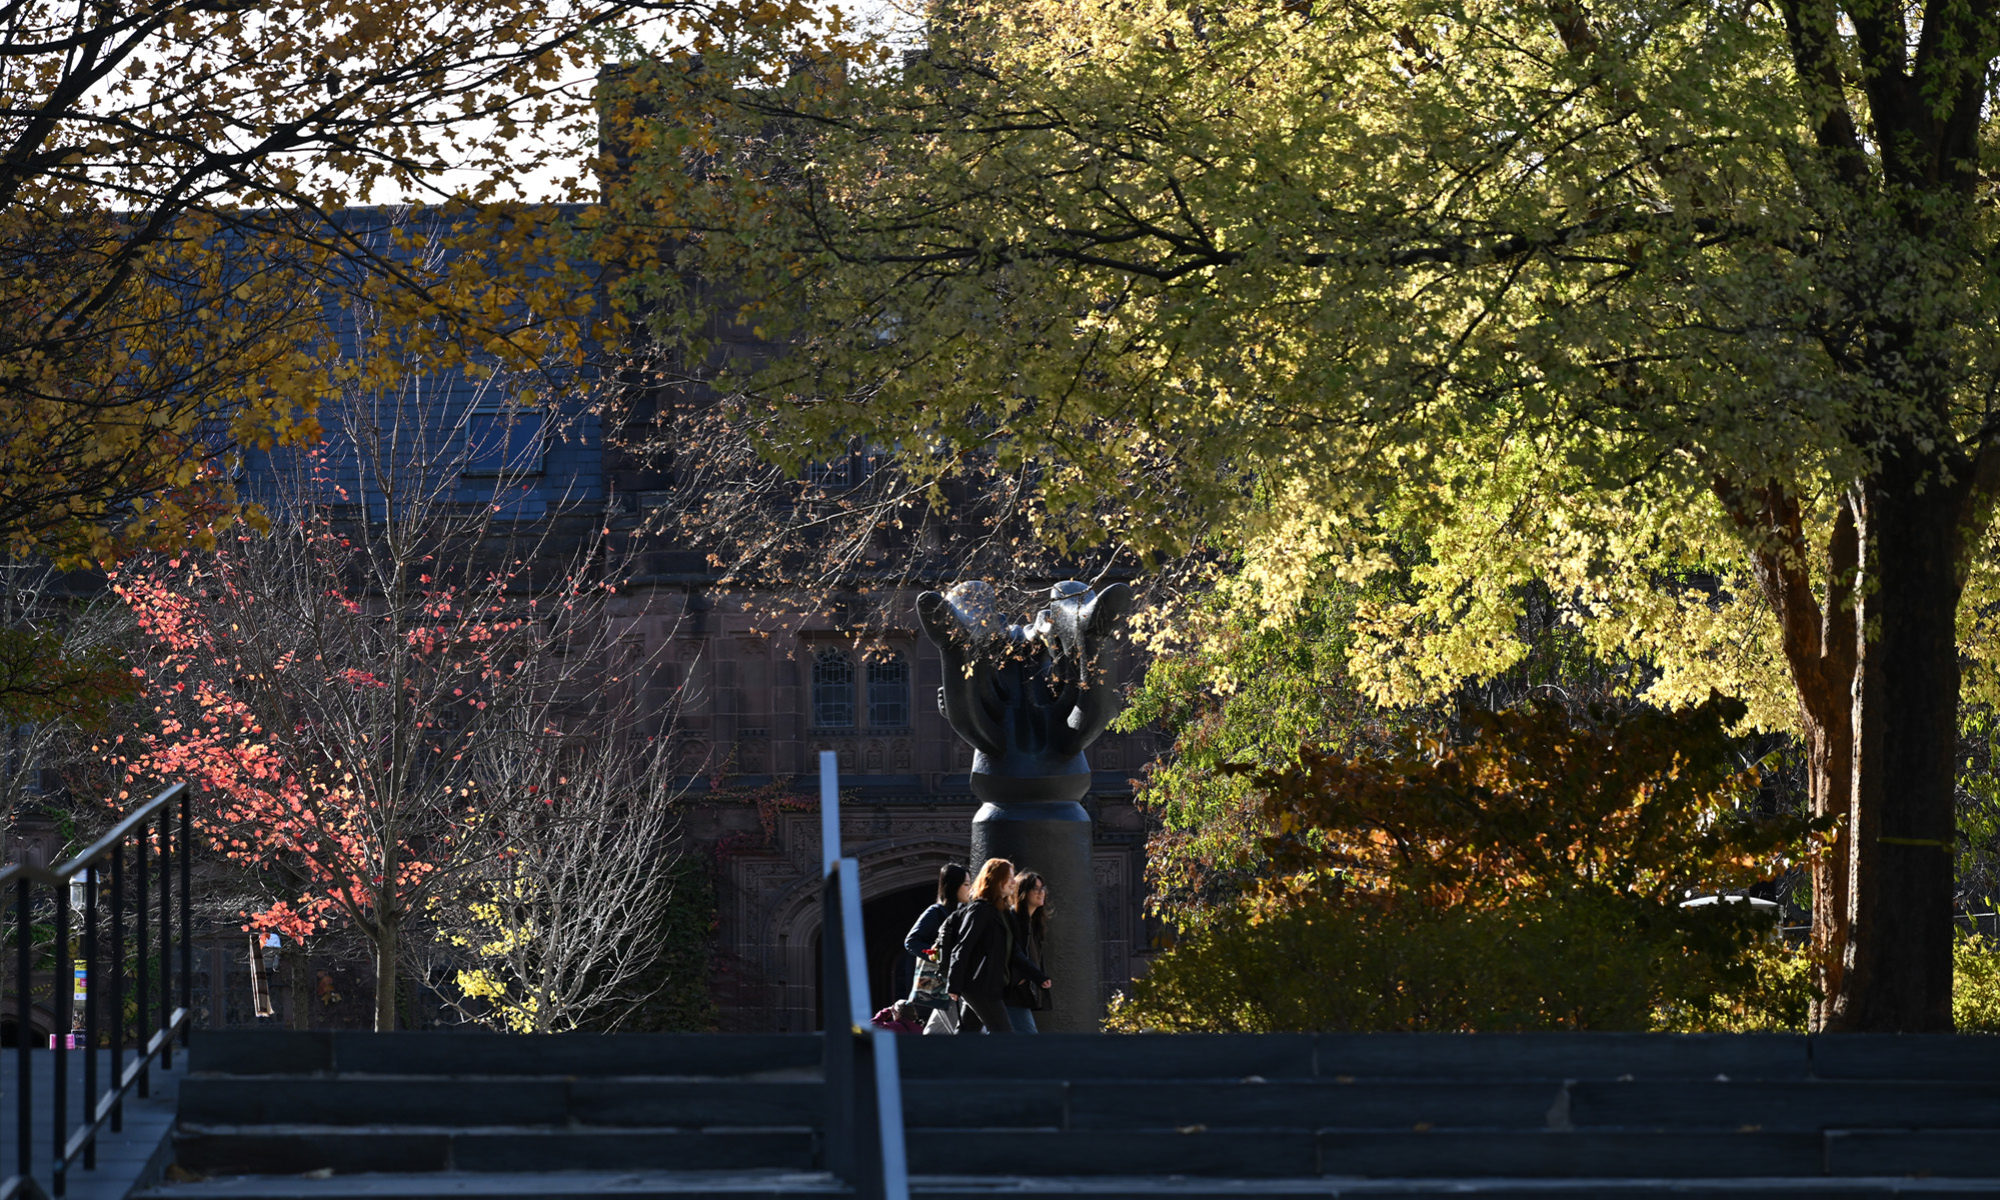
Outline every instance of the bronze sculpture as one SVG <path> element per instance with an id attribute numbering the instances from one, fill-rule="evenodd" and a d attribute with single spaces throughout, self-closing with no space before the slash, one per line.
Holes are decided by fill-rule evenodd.
<path id="1" fill-rule="evenodd" d="M 1046 604 L 1027 625 L 1007 622 L 990 584 L 972 580 L 920 596 L 917 607 L 922 626 L 945 660 L 939 707 L 958 736 L 974 748 L 970 787 L 982 804 L 973 821 L 971 861 L 974 867 L 991 857 L 1007 858 L 1048 878 L 1059 918 L 1051 933 L 1045 965 L 1057 981 L 1058 997 L 1042 1026 L 1052 1031 L 1096 1032 L 1102 1009 L 1099 923 L 1091 858 L 1091 820 L 1082 803 L 1091 788 L 1091 773 L 1084 752 L 1104 731 L 1117 709 L 1118 693 L 1106 678 L 1105 651 L 1112 632 L 1131 605 L 1131 588 L 1118 582 L 1099 592 L 1076 580 L 1052 586 Z"/>

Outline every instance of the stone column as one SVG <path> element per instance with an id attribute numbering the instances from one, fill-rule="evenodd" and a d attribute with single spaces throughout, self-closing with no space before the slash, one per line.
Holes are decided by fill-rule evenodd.
<path id="1" fill-rule="evenodd" d="M 1002 799 L 983 802 L 972 822 L 971 866 L 975 870 L 988 858 L 1010 859 L 1019 870 L 1033 870 L 1046 878 L 1050 892 L 1050 925 L 1043 966 L 1053 980 L 1051 1009 L 1035 1014 L 1038 1028 L 1047 1032 L 1098 1032 L 1102 1018 L 1102 965 L 1101 935 L 1092 861 L 1092 822 L 1078 801 L 1010 801 Z"/>

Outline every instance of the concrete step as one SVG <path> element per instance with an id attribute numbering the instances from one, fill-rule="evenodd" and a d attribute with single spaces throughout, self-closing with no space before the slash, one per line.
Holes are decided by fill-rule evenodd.
<path id="1" fill-rule="evenodd" d="M 1455 1082 L 1280 1080 L 1255 1083 L 1199 1081 L 1121 1083 L 1107 1081 L 987 1080 L 974 1087 L 939 1080 L 918 1080 L 905 1085 L 905 1117 L 910 1128 L 1037 1128 L 1125 1130 L 1203 1128 L 1452 1130 L 1458 1128 L 1820 1131 L 1827 1128 L 1992 1129 L 2000 1141 L 2000 1088 L 1988 1083 L 1886 1081 L 1612 1082 Z"/>
<path id="2" fill-rule="evenodd" d="M 1020 1039 L 964 1038 L 905 1038 L 898 1047 L 906 1079 L 1230 1080 L 1252 1077 L 1271 1081 L 1302 1078 L 1518 1081 L 1580 1079 L 1743 1079 L 1802 1080 L 1811 1076 L 1812 1041 L 1803 1035 L 1484 1034 L 1230 1035 L 1049 1035 Z"/>
<path id="3" fill-rule="evenodd" d="M 369 1126 L 182 1126 L 174 1135 L 175 1162 L 185 1170 L 204 1175 L 298 1174 L 311 1171 L 412 1173 L 473 1170 L 482 1172 L 759 1170 L 815 1170 L 816 1133 L 810 1128 L 586 1129 L 430 1126 L 397 1124 Z"/>
<path id="4" fill-rule="evenodd" d="M 1547 1178 L 1616 1177 L 1669 1179 L 1680 1177 L 1800 1177 L 1824 1174 L 1823 1137 L 1817 1132 L 1717 1132 L 1602 1130 L 1568 1132 L 1495 1130 L 1438 1132 L 1329 1130 L 1321 1134 L 1318 1142 L 1323 1173 L 1384 1178 L 1409 1176 Z"/>
<path id="5" fill-rule="evenodd" d="M 1641 1083 L 1580 1081 L 1565 1087 L 1569 1119 L 1576 1126 L 1706 1129 L 1818 1130 L 1831 1128 L 1988 1129 L 2000 1146 L 2000 1087 L 1991 1081 L 1977 1082 L 1844 1079 L 1785 1083 L 1762 1081 L 1679 1081 L 1649 1086 Z"/>
<path id="6" fill-rule="evenodd" d="M 1198 1197 L 1320 1195 L 1835 1196 L 2000 1194 L 2000 1039 L 1908 1037 L 1555 1035 L 1194 1035 L 900 1039 L 909 1158 L 922 1200 L 1047 1195 Z M 818 1035 L 510 1037 L 475 1033 L 358 1034 L 259 1031 L 197 1037 L 182 1095 L 176 1154 L 180 1166 L 211 1178 L 160 1191 L 190 1199 L 352 1197 L 843 1195 L 818 1169 L 824 1093 Z"/>
<path id="7" fill-rule="evenodd" d="M 905 1085 L 904 1111 L 911 1128 L 1177 1129 L 1193 1125 L 1215 1128 L 1306 1129 L 1596 1128 L 1817 1131 L 1825 1128 L 2000 1129 L 2000 1089 L 1987 1083 L 1884 1081 L 1449 1082 L 1323 1080 L 1127 1082 L 1032 1080 L 912 1081 Z M 381 1076 L 314 1079 L 198 1076 L 181 1089 L 180 1120 L 197 1125 L 550 1125 L 699 1127 L 703 1126 L 813 1126 L 823 1118 L 820 1081 L 533 1077 L 457 1079 Z"/>
<path id="8" fill-rule="evenodd" d="M 1019 1174 L 1028 1163 L 1039 1173 L 1061 1176 L 1117 1175 L 1144 1172 L 1201 1177 L 1288 1178 L 1319 1176 L 1371 1178 L 1651 1178 L 1859 1176 L 1916 1175 L 1944 1178 L 2000 1178 L 2000 1142 L 1987 1130 L 1899 1132 L 1876 1130 L 1782 1131 L 1716 1131 L 1612 1129 L 1567 1131 L 1504 1129 L 1419 1131 L 1408 1129 L 1215 1129 L 1191 1126 L 1177 1130 L 913 1129 L 906 1141 L 911 1172 L 934 1175 Z"/>
<path id="9" fill-rule="evenodd" d="M 1685 1035 L 1556 1033 L 1548 1034 L 1099 1035 L 1055 1034 L 1019 1039 L 907 1037 L 898 1044 L 906 1079 L 1231 1079 L 1620 1080 L 1714 1080 L 1893 1079 L 1979 1082 L 2000 1077 L 2000 1039 L 1929 1035 Z M 820 1061 L 819 1035 L 587 1034 L 520 1036 L 475 1032 L 307 1032 L 257 1031 L 204 1032 L 193 1041 L 192 1071 L 227 1075 L 431 1075 L 446 1076 L 601 1075 L 791 1079 L 816 1074 Z"/>
<path id="10" fill-rule="evenodd" d="M 1023 1197 L 1067 1196 L 1112 1200 L 1158 1197 L 1162 1200 L 1252 1200 L 1256 1198 L 1340 1197 L 1433 1200 L 1466 1197 L 1491 1197 L 1502 1200 L 1780 1200 L 1879 1200 L 1903 1196 L 2000 1197 L 2000 1179 L 1971 1180 L 1782 1178 L 1778 1177 L 1752 1180 L 1595 1178 L 1565 1179 L 1426 1179 L 1367 1180 L 1346 1178 L 1204 1180 L 1173 1176 L 1024 1177 L 974 1178 L 922 1177 L 913 1180 L 913 1200 L 1016 1200 Z"/>
<path id="11" fill-rule="evenodd" d="M 1801 1079 L 1809 1075 L 1811 1043 L 1804 1035 L 1667 1035 L 1604 1033 L 1532 1033 L 1528 1034 L 1371 1034 L 1319 1035 L 1315 1044 L 1317 1075 L 1330 1078 L 1416 1078 L 1436 1081 L 1604 1079 L 1673 1080 L 1711 1079 L 1724 1073 L 1733 1079 Z"/>
<path id="12" fill-rule="evenodd" d="M 1894 1131 L 1879 1129 L 1829 1130 L 1825 1136 L 1828 1174 L 1847 1175 L 1920 1175 L 1942 1177 L 2000 1176 L 2000 1140 L 1991 1129 Z"/>
<path id="13" fill-rule="evenodd" d="M 1068 1132 L 1050 1129 L 997 1129 L 963 1130 L 920 1129 L 909 1131 L 906 1140 L 907 1161 L 912 1175 L 997 1176 L 1026 1174 L 1068 1176 L 1152 1174 L 1243 1178 L 1308 1177 L 1321 1174 L 1317 1134 L 1299 1130 L 1237 1130 L 1181 1133 L 1157 1130 Z"/>
<path id="14" fill-rule="evenodd" d="M 1985 1036 L 1943 1035 L 1843 1034 L 1812 1037 L 1813 1075 L 1823 1079 L 1891 1079 L 1989 1081 L 2000 1079 L 2000 1038 Z"/>
<path id="15" fill-rule="evenodd" d="M 221 1176 L 161 1184 L 134 1194 L 129 1200 L 431 1200 L 583 1200 L 603 1196 L 640 1200 L 785 1200 L 813 1197 L 852 1197 L 853 1191 L 823 1172 L 771 1170 L 713 1171 L 618 1171 L 580 1170 L 539 1172 L 364 1173 L 358 1174 Z"/>
<path id="16" fill-rule="evenodd" d="M 823 1119 L 821 1080 L 713 1079 L 536 1076 L 459 1078 L 380 1076 L 343 1076 L 305 1081 L 292 1077 L 246 1077 L 207 1075 L 188 1079 L 181 1092 L 179 1113 L 182 1123 L 201 1125 L 387 1125 L 407 1122 L 426 1125 L 553 1125 L 702 1127 L 713 1126 L 811 1126 Z"/>
<path id="17" fill-rule="evenodd" d="M 1725 1176 L 1740 1178 L 1823 1175 L 1830 1178 L 1899 1176 L 1972 1179 L 2000 1179 L 2000 1141 L 1991 1130 L 1890 1131 L 1880 1130 L 1771 1131 L 1751 1129 L 1735 1132 L 1624 1129 L 1565 1132 L 1467 1131 L 1424 1133 L 1400 1131 L 1324 1131 L 1318 1136 L 1321 1173 L 1375 1177 L 1440 1176 L 1547 1178 L 1610 1176 L 1667 1178 Z"/>
<path id="18" fill-rule="evenodd" d="M 918 1080 L 905 1084 L 905 1119 L 910 1128 L 944 1127 L 1110 1129 L 1250 1128 L 1315 1130 L 1336 1126 L 1408 1128 L 1415 1125 L 1544 1128 L 1564 1085 L 1553 1082 L 1416 1083 L 1399 1081 L 1332 1082 L 1320 1080 L 1127 1082 L 1038 1080 L 986 1080 L 973 1087 L 941 1080 Z"/>
<path id="19" fill-rule="evenodd" d="M 920 1176 L 912 1180 L 913 1200 L 1018 1200 L 1035 1197 L 1068 1196 L 1115 1200 L 1157 1196 L 1165 1200 L 1255 1200 L 1259 1198 L 1356 1197 L 1440 1200 L 1445 1197 L 1491 1197 L 1509 1200 L 1591 1200 L 1601 1196 L 1617 1200 L 1879 1200 L 1902 1196 L 2000 1197 L 2000 1180 L 1766 1178 L 1758 1180 L 1589 1178 L 1562 1180 L 1537 1179 L 1365 1180 L 1335 1178 L 1204 1180 L 1170 1176 L 1023 1177 Z M 605 1196 L 636 1200 L 791 1200 L 795 1198 L 852 1196 L 852 1192 L 823 1174 L 783 1172 L 568 1172 L 496 1174 L 466 1173 L 408 1175 L 370 1174 L 325 1177 L 227 1177 L 162 1185 L 135 1194 L 131 1200 L 577 1200 Z"/>
<path id="20" fill-rule="evenodd" d="M 459 1077 L 575 1075 L 671 1078 L 760 1078 L 778 1080 L 817 1077 L 821 1062 L 819 1035 L 633 1034 L 561 1034 L 525 1036 L 469 1031 L 435 1031 L 384 1033 L 266 1030 L 233 1030 L 226 1032 L 201 1031 L 191 1042 L 190 1070 L 194 1073 L 240 1076 L 362 1075 Z"/>
<path id="21" fill-rule="evenodd" d="M 898 1042 L 898 1057 L 905 1081 L 1016 1079 L 1069 1080 L 1096 1079 L 1128 1080 L 1278 1078 L 1312 1078 L 1315 1074 L 1315 1035 L 1133 1035 L 1048 1034 L 1031 1037 L 905 1037 Z"/>
<path id="22" fill-rule="evenodd" d="M 927 1174 L 1018 1174 L 1025 1163 L 1051 1175 L 1123 1175 L 1143 1170 L 1199 1177 L 1405 1176 L 1558 1178 L 1618 1175 L 1667 1178 L 1724 1174 L 1740 1177 L 1917 1175 L 1966 1178 L 2000 1175 L 2000 1143 L 1991 1129 L 1890 1130 L 1880 1129 L 1782 1130 L 1592 1129 L 1252 1128 L 1193 1124 L 1176 1129 L 1063 1129 L 1055 1127 L 915 1128 L 907 1140 L 911 1171 Z M 399 1125 L 184 1127 L 175 1135 L 175 1159 L 185 1169 L 208 1174 L 295 1174 L 306 1171 L 391 1172 L 726 1169 L 779 1167 L 802 1171 L 815 1167 L 816 1135 L 811 1128 L 608 1128 Z"/>

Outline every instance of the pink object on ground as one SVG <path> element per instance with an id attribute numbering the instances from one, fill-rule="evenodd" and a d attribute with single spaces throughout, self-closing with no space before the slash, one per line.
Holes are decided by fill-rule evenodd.
<path id="1" fill-rule="evenodd" d="M 872 1025 L 900 1034 L 914 1034 L 921 1033 L 924 1027 L 923 1022 L 898 1018 L 893 1004 L 877 1012 L 871 1020 Z"/>

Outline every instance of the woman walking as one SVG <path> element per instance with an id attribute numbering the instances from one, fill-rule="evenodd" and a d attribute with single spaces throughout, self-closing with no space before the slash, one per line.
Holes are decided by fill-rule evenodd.
<path id="1" fill-rule="evenodd" d="M 1014 869 L 1010 860 L 988 859 L 972 886 L 972 900 L 952 915 L 941 933 L 940 946 L 949 952 L 947 977 L 950 993 L 963 1005 L 959 1033 L 977 1032 L 982 1028 L 993 1033 L 1013 1033 L 1003 999 L 1013 955 L 1013 935 L 1005 910 L 1011 898 Z"/>
<path id="2" fill-rule="evenodd" d="M 938 953 L 939 932 L 947 917 L 969 898 L 971 890 L 969 873 L 962 864 L 948 863 L 939 870 L 937 900 L 922 913 L 907 933 L 904 944 L 905 950 L 914 957 L 913 983 L 907 1001 L 927 1016 L 949 1003 L 944 980 L 945 965 Z"/>
<path id="3" fill-rule="evenodd" d="M 1047 926 L 1047 883 L 1037 872 L 1025 871 L 1015 877 L 1015 898 L 1007 913 L 1013 936 L 1011 981 L 1005 991 L 1004 1002 L 1013 1030 L 1019 1033 L 1038 1033 L 1035 1012 L 1048 1009 L 1051 981 L 1042 966 Z"/>
<path id="4" fill-rule="evenodd" d="M 934 949 L 939 931 L 948 915 L 971 897 L 971 883 L 967 867 L 956 863 L 947 863 L 939 870 L 937 900 L 923 911 L 907 933 L 904 946 L 909 953 L 922 957 Z"/>

